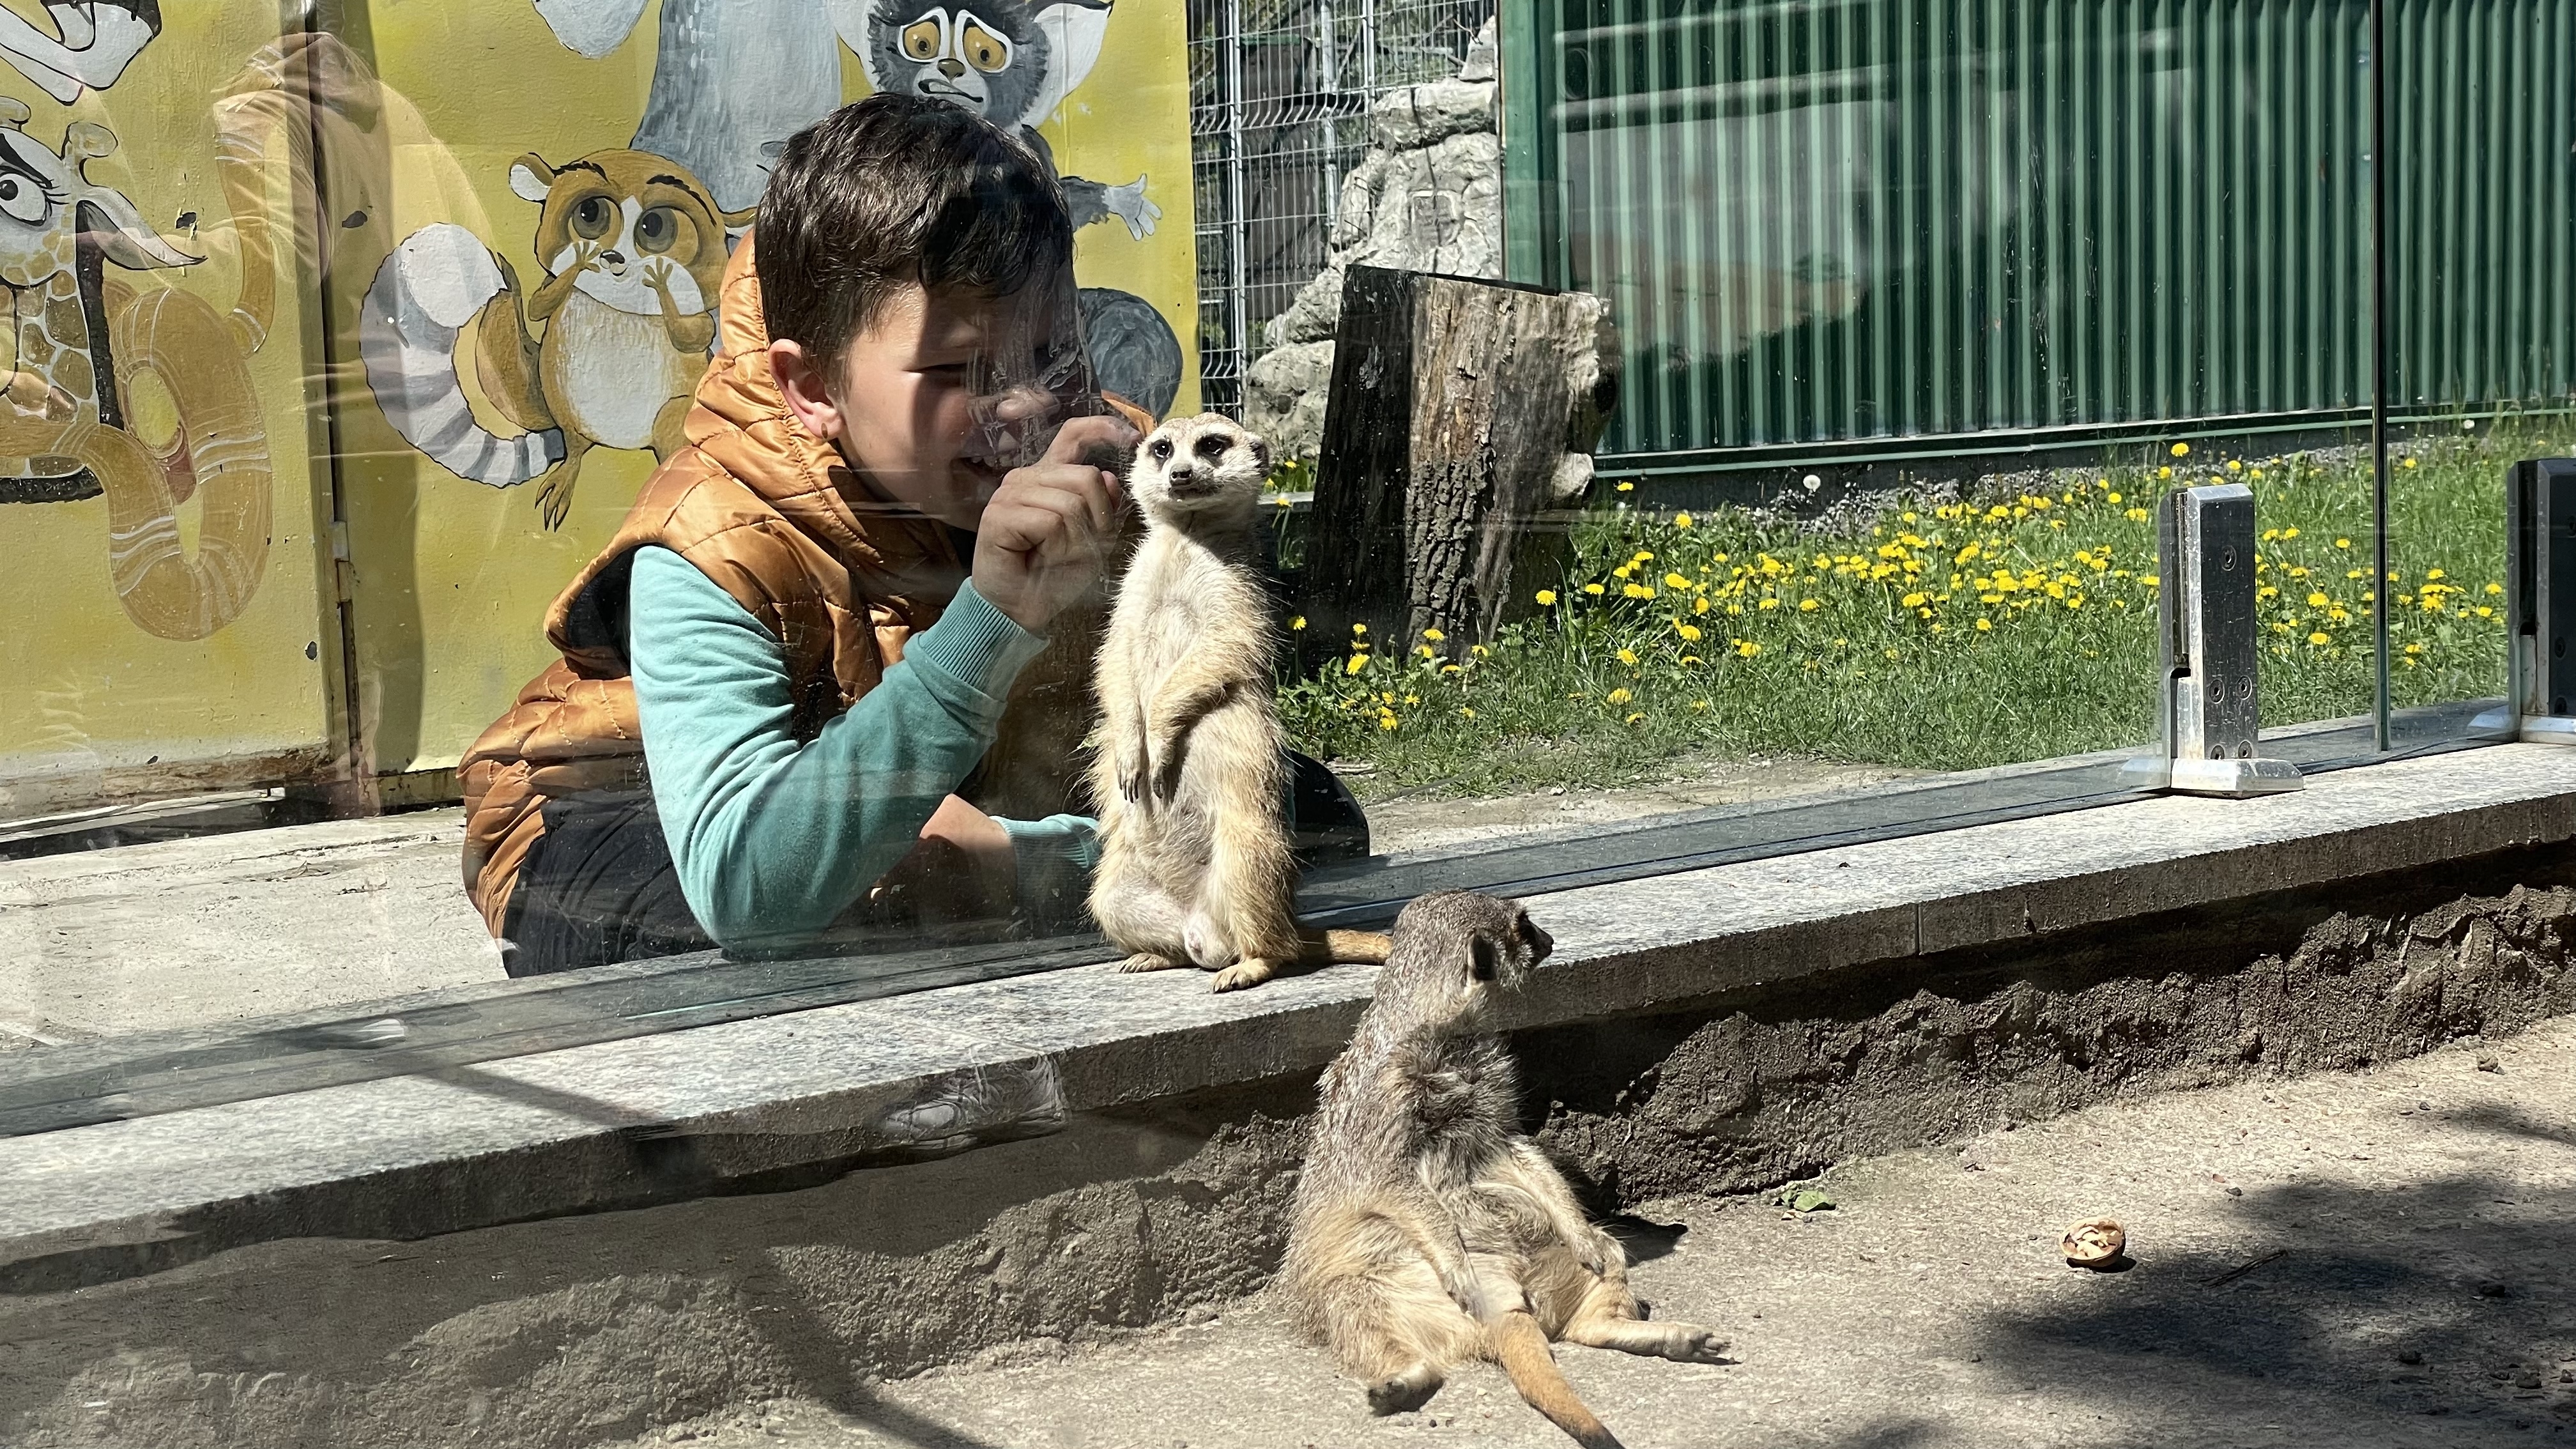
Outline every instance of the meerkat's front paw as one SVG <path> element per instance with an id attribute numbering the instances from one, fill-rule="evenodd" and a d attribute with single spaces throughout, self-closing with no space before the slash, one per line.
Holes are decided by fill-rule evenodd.
<path id="1" fill-rule="evenodd" d="M 1668 1327 L 1664 1356 L 1673 1361 L 1691 1363 L 1716 1364 L 1730 1362 L 1723 1356 L 1728 1344 L 1709 1329 L 1689 1324 L 1673 1324 Z"/>
<path id="2" fill-rule="evenodd" d="M 1211 981 L 1211 991 L 1220 993 L 1248 988 L 1270 980 L 1275 973 L 1271 963 L 1257 958 L 1240 962 L 1216 972 Z"/>
<path id="3" fill-rule="evenodd" d="M 1175 969 L 1186 963 L 1150 952 L 1137 952 L 1124 959 L 1115 968 L 1118 973 L 1138 973 Z"/>

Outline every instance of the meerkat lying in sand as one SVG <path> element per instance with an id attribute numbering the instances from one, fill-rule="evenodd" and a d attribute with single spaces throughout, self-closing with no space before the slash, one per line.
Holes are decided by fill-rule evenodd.
<path id="1" fill-rule="evenodd" d="M 1103 726 L 1091 777 L 1104 850 L 1088 904 L 1109 940 L 1131 953 L 1120 970 L 1147 971 L 1194 965 L 1213 972 L 1217 992 L 1255 986 L 1284 965 L 1385 961 L 1388 937 L 1357 931 L 1299 931 L 1291 912 L 1297 876 L 1284 812 L 1289 760 L 1273 697 L 1275 641 L 1269 606 L 1254 563 L 1253 518 L 1270 465 L 1267 444 L 1221 415 L 1164 422 L 1141 445 L 1127 480 L 1148 528 L 1122 580 L 1097 667 Z"/>
<path id="2" fill-rule="evenodd" d="M 1477 1033 L 1492 994 L 1516 988 L 1553 945 L 1517 904 L 1461 891 L 1420 897 L 1398 917 L 1390 959 L 1350 1046 L 1324 1074 L 1311 1146 L 1299 1182 L 1281 1281 L 1300 1322 L 1363 1385 L 1375 1413 L 1397 1413 L 1426 1403 L 1455 1364 L 1478 1357 L 1499 1363 L 1524 1399 L 1588 1449 L 1618 1449 L 1618 1441 L 1576 1395 L 1552 1358 L 1551 1339 L 1688 1362 L 1719 1363 L 1724 1346 L 1706 1327 L 1641 1320 L 1618 1241 L 1589 1223 L 1565 1179 L 1530 1139 L 1517 1132 L 1517 1073 L 1501 1037 Z"/>

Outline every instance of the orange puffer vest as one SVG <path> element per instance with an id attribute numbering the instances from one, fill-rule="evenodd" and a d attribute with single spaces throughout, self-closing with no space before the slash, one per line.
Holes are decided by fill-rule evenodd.
<path id="1" fill-rule="evenodd" d="M 685 428 L 688 444 L 655 471 L 613 539 L 548 609 L 546 637 L 562 654 L 466 752 L 459 770 L 468 818 L 462 868 L 467 891 L 497 937 L 523 862 L 543 831 L 545 801 L 640 787 L 646 780 L 641 727 L 623 643 L 632 550 L 653 543 L 673 550 L 698 568 L 780 638 L 790 676 L 797 736 L 807 740 L 876 684 L 915 631 L 931 626 L 967 570 L 949 530 L 935 521 L 873 503 L 830 446 L 804 429 L 788 410 L 769 369 L 751 237 L 731 257 L 721 290 L 719 350 L 700 382 Z M 1048 648 L 1015 682 L 999 738 L 963 794 L 992 814 L 1029 819 L 1080 807 L 1078 752 L 1093 713 L 1088 669 L 1106 603 L 1098 597 L 1058 618 Z M 1152 420 L 1118 405 L 1143 430 Z"/>

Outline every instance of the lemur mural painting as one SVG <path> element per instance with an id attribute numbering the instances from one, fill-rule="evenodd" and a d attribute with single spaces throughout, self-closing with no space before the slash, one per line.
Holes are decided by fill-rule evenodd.
<path id="1" fill-rule="evenodd" d="M 857 57 L 870 87 L 935 96 L 1020 130 L 1053 166 L 1058 158 L 1046 130 L 1099 63 L 1112 22 L 1110 0 L 980 0 L 924 5 L 917 0 L 662 0 L 649 92 L 629 144 L 551 168 L 534 152 L 512 164 L 512 192 L 540 207 L 535 254 L 544 280 L 523 293 L 502 256 L 453 223 L 423 228 L 388 257 L 372 286 L 360 340 L 369 382 L 387 419 L 407 442 L 458 476 L 503 489 L 542 478 L 537 501 L 547 527 L 561 526 L 590 448 L 671 450 L 712 334 L 712 306 L 728 240 L 749 224 L 771 158 L 789 135 L 843 102 L 841 48 Z M 1162 414 L 1179 394 L 1185 369 L 1177 331 L 1160 308 L 1122 285 L 1081 288 L 1084 328 L 1103 386 Z M 1156 234 L 1162 213 L 1147 171 L 1113 185 L 1057 168 L 1078 228 L 1110 223 L 1136 244 Z M 645 18 L 646 0 L 533 0 L 560 45 L 598 60 L 626 47 Z M 515 431 L 501 431 L 472 416 L 461 335 L 479 319 L 471 366 L 490 405 Z"/>
<path id="2" fill-rule="evenodd" d="M 0 573 L 0 809 L 239 781 L 433 771 L 449 764 L 545 657 L 544 607 L 611 532 L 658 459 L 673 450 L 717 330 L 717 284 L 783 139 L 839 104 L 882 86 L 937 96 L 1024 130 L 1057 169 L 1074 210 L 1084 320 L 1104 385 L 1158 411 L 1196 409 L 1195 355 L 1178 344 L 1195 315 L 1183 0 L 335 0 L 173 6 L 163 0 L 0 0 L 0 408 L 0 537 L 31 566 Z"/>

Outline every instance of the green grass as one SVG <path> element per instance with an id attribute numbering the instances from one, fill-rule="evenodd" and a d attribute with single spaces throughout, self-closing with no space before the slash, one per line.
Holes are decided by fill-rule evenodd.
<path id="1" fill-rule="evenodd" d="M 1566 578 L 1532 600 L 1537 613 L 1473 652 L 1441 639 L 1352 639 L 1342 660 L 1280 691 L 1296 747 L 1321 757 L 1374 765 L 1367 792 L 1506 793 L 1554 784 L 1604 785 L 1656 774 L 1684 755 L 1790 755 L 1931 770 L 1965 769 L 2151 741 L 2157 572 L 2151 500 L 2179 483 L 2246 482 L 2257 495 L 2263 717 L 2269 726 L 2367 713 L 2373 701 L 2368 460 L 2234 459 L 2162 449 L 2145 463 L 2051 474 L 2001 495 L 1947 502 L 1900 497 L 1836 528 L 1729 509 L 1687 515 L 1614 503 L 1587 516 Z M 2398 448 L 2391 499 L 2393 693 L 2398 706 L 2499 694 L 2504 686 L 2501 477 L 2511 459 L 2568 448 L 2542 428 L 2479 429 Z"/>

